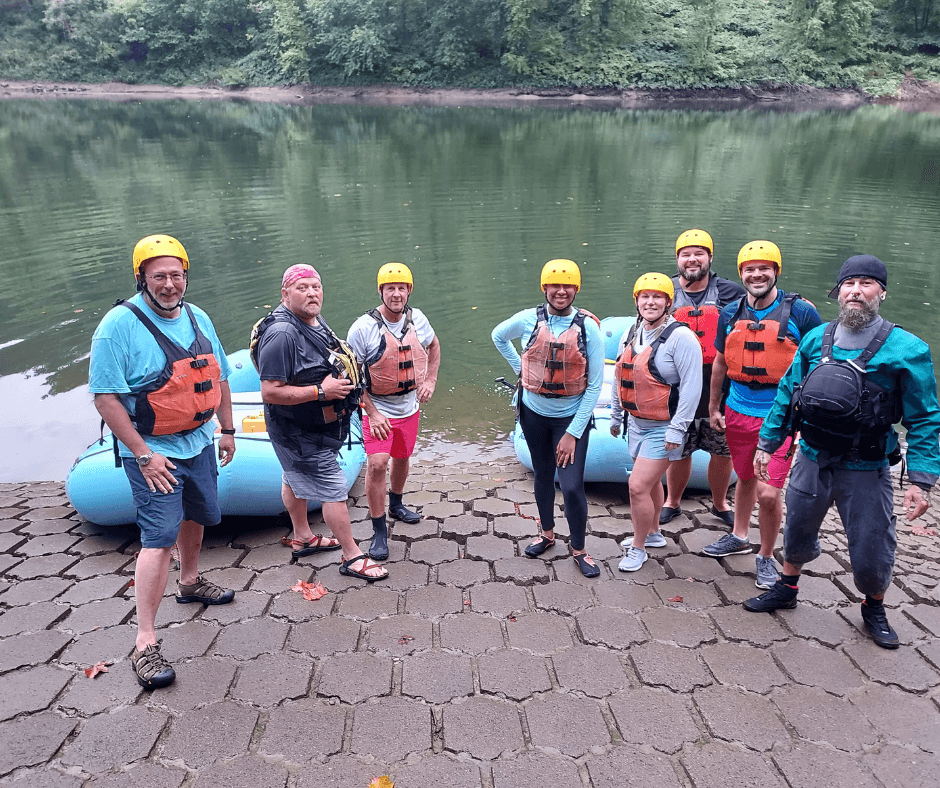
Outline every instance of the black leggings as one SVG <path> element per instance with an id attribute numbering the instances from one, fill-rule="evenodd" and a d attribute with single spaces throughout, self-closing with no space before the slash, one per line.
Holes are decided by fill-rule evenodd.
<path id="1" fill-rule="evenodd" d="M 556 471 L 563 496 L 566 518 L 569 525 L 571 547 L 575 550 L 584 550 L 587 513 L 587 503 L 584 485 L 584 475 L 590 428 L 586 428 L 582 436 L 577 439 L 573 461 L 563 468 L 556 464 L 556 449 L 573 417 L 548 417 L 539 415 L 520 403 L 520 424 L 529 449 L 533 466 L 535 498 L 543 531 L 554 530 L 554 482 Z"/>

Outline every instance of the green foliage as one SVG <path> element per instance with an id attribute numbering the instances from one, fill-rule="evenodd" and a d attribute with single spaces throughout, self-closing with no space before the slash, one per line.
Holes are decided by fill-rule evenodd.
<path id="1" fill-rule="evenodd" d="M 394 0 L 0 0 L 0 76 L 8 78 L 55 78 L 90 81 L 117 80 L 190 84 L 210 81 L 226 85 L 393 82 L 412 85 L 638 87 L 691 88 L 767 83 L 859 85 L 876 92 L 891 92 L 908 70 L 922 78 L 937 78 L 940 49 L 940 0 Z"/>

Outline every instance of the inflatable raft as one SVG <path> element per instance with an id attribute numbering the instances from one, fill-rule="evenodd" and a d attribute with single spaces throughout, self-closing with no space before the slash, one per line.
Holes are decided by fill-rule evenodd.
<path id="1" fill-rule="evenodd" d="M 285 511 L 281 496 L 281 468 L 264 427 L 260 382 L 246 350 L 228 355 L 234 371 L 229 380 L 232 391 L 236 451 L 232 462 L 219 470 L 218 489 L 220 507 L 223 515 L 256 516 L 275 516 Z M 110 433 L 106 433 L 103 443 L 98 440 L 82 453 L 72 466 L 66 481 L 66 493 L 72 505 L 83 518 L 101 525 L 130 524 L 137 520 L 129 482 L 122 467 L 115 467 L 113 445 Z M 358 477 L 365 459 L 360 419 L 354 415 L 350 430 L 351 438 L 340 451 L 338 460 L 350 487 Z M 320 501 L 308 501 L 308 509 L 320 508 Z M 215 439 L 217 444 L 220 435 L 217 431 Z"/>
<path id="2" fill-rule="evenodd" d="M 620 438 L 610 435 L 610 395 L 614 377 L 614 364 L 622 335 L 632 326 L 636 319 L 632 316 L 605 317 L 601 322 L 601 331 L 605 346 L 606 361 L 602 391 L 594 412 L 596 429 L 591 431 L 585 470 L 585 481 L 622 483 L 627 481 L 632 469 L 632 459 L 622 430 Z M 688 489 L 708 490 L 708 464 L 711 456 L 703 451 L 695 451 L 692 456 L 692 466 Z M 510 435 L 517 457 L 528 469 L 532 469 L 531 455 L 518 421 Z M 731 483 L 736 482 L 737 478 L 732 472 Z"/>

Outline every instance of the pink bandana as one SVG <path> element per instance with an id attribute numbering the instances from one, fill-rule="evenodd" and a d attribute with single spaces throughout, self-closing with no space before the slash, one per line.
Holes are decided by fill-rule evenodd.
<path id="1" fill-rule="evenodd" d="M 303 264 L 298 264 L 290 267 L 285 271 L 282 280 L 282 288 L 288 287 L 295 282 L 301 279 L 308 278 L 314 278 L 320 281 L 320 276 L 316 270 L 311 266 Z"/>

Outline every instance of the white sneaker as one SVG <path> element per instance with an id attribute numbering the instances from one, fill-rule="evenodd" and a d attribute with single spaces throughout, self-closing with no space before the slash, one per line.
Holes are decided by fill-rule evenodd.
<path id="1" fill-rule="evenodd" d="M 659 531 L 655 531 L 647 535 L 644 546 L 647 548 L 659 548 L 667 546 L 667 541 L 664 535 Z"/>
<path id="2" fill-rule="evenodd" d="M 618 565 L 619 570 L 625 572 L 634 572 L 639 570 L 648 559 L 648 555 L 646 551 L 630 546 L 628 548 L 625 556 Z"/>

